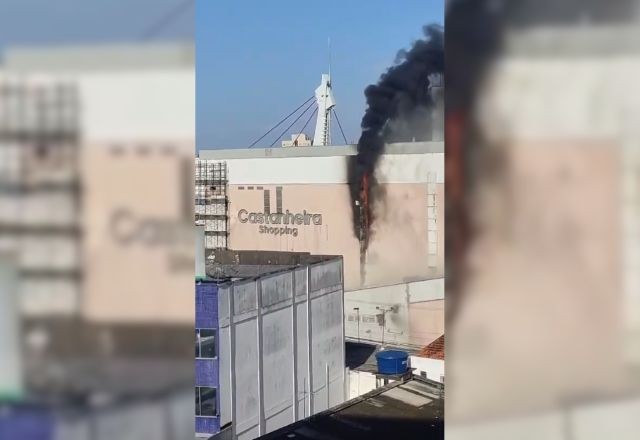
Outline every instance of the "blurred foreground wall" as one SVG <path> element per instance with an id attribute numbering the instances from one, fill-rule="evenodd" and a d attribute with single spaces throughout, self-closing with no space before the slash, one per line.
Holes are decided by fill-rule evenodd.
<path id="1" fill-rule="evenodd" d="M 193 44 L 165 43 L 161 44 L 132 44 L 6 49 L 0 69 L 0 252 L 13 262 L 16 280 L 1 287 L 16 300 L 15 319 L 19 337 L 5 341 L 0 365 L 7 365 L 0 405 L 0 438 L 24 438 L 29 440 L 127 438 L 183 439 L 193 435 L 193 317 L 194 313 L 193 174 L 195 79 Z"/>
<path id="2" fill-rule="evenodd" d="M 194 135 L 194 84 L 193 47 L 185 44 L 148 45 L 144 44 L 8 50 L 0 74 L 0 92 L 2 160 L 2 226 L 0 244 L 20 254 L 22 309 L 27 316 L 80 316 L 91 320 L 121 322 L 151 321 L 190 324 L 193 318 L 192 277 L 193 272 L 192 237 L 192 186 Z"/>
<path id="3" fill-rule="evenodd" d="M 495 37 L 496 43 L 478 56 L 485 59 L 447 57 L 457 64 L 465 60 L 483 65 L 466 83 L 473 92 L 449 117 L 464 122 L 447 132 L 461 137 L 462 152 L 446 168 L 465 171 L 455 177 L 463 182 L 467 233 L 462 256 L 448 269 L 447 298 L 456 299 L 456 315 L 447 322 L 447 389 L 448 436 L 455 438 L 602 438 L 637 438 L 638 428 L 631 415 L 637 404 L 639 374 L 637 259 L 638 179 L 638 91 L 633 84 L 640 71 L 637 25 L 599 22 L 574 4 L 575 20 L 553 22 L 557 17 L 523 25 L 527 2 L 517 2 L 516 13 L 500 15 L 498 6 L 487 14 L 503 27 L 472 28 L 485 43 Z M 458 139 L 448 135 L 448 148 Z M 449 82 L 450 90 L 462 86 Z"/>

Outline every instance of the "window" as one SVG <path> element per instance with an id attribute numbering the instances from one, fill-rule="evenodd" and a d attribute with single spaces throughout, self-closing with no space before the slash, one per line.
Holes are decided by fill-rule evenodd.
<path id="1" fill-rule="evenodd" d="M 362 315 L 361 317 L 361 321 L 364 323 L 374 323 L 377 321 L 376 316 L 377 315 Z"/>
<path id="2" fill-rule="evenodd" d="M 283 213 L 283 201 L 282 186 L 278 186 L 277 188 L 276 186 L 276 212 L 279 213 Z"/>
<path id="3" fill-rule="evenodd" d="M 195 387 L 195 398 L 196 416 L 217 416 L 217 404 L 216 395 L 217 391 L 216 388 L 208 387 Z"/>
<path id="4" fill-rule="evenodd" d="M 216 330 L 212 329 L 196 329 L 195 352 L 195 358 L 216 358 L 216 345 L 215 347 Z"/>
<path id="5" fill-rule="evenodd" d="M 263 194 L 264 196 L 264 212 L 265 214 L 269 214 L 271 213 L 270 208 L 270 190 L 264 190 Z"/>

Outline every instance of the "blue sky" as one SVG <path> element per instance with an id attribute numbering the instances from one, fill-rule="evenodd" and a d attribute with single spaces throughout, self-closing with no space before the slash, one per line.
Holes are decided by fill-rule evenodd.
<path id="1" fill-rule="evenodd" d="M 0 50 L 9 45 L 30 45 L 75 44 L 101 42 L 126 42 L 137 41 L 145 30 L 166 13 L 185 0 L 54 0 L 2 0 L 2 9 L 0 13 Z M 193 38 L 194 30 L 194 6 L 191 7 L 165 27 L 155 40 L 188 40 Z"/>
<path id="2" fill-rule="evenodd" d="M 375 81 L 393 61 L 398 50 L 409 46 L 414 39 L 419 38 L 423 24 L 442 21 L 444 5 L 443 0 L 326 0 L 322 2 L 283 0 L 192 0 L 196 4 L 166 26 L 154 40 L 188 40 L 194 37 L 194 10 L 197 48 L 197 143 L 199 147 L 218 148 L 246 146 L 311 95 L 328 68 L 327 39 L 332 41 L 332 69 L 336 108 L 349 142 L 359 137 L 359 124 L 364 108 L 363 90 L 366 85 Z M 169 10 L 186 0 L 55 0 L 3 0 L 0 22 L 0 51 L 7 46 L 71 44 L 139 41 L 142 33 Z M 259 146 L 267 146 L 274 140 L 269 136 Z M 342 137 L 335 130 L 334 140 Z M 313 122 L 306 129 L 311 134 Z"/>
<path id="3" fill-rule="evenodd" d="M 337 102 L 336 110 L 350 142 L 358 139 L 359 125 L 364 109 L 363 89 L 379 77 L 393 61 L 398 50 L 410 46 L 411 42 L 420 37 L 423 24 L 443 22 L 444 0 L 328 0 L 320 1 L 266 0 L 238 1 L 196 0 L 197 102 L 197 144 L 199 148 L 226 148 L 247 146 L 310 96 L 319 83 L 321 74 L 328 70 L 327 39 L 331 39 L 334 94 Z M 286 126 L 285 124 L 257 145 L 267 147 Z M 340 132 L 334 131 L 334 140 L 341 140 Z M 313 120 L 305 131 L 312 133 Z M 299 122 L 300 127 L 304 122 L 304 116 Z"/>

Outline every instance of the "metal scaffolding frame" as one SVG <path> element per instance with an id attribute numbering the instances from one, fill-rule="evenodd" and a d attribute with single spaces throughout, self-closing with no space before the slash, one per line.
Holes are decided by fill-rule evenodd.
<path id="1" fill-rule="evenodd" d="M 53 80 L 36 82 L 21 78 L 4 78 L 0 85 L 0 196 L 3 210 L 0 214 L 0 239 L 5 250 L 11 250 L 18 255 L 22 309 L 28 314 L 74 313 L 79 306 L 82 277 L 81 235 L 80 220 L 81 198 L 80 163 L 80 108 L 77 84 L 71 81 Z M 58 297 L 59 291 L 51 290 L 50 281 L 66 282 L 69 298 Z M 64 308 L 52 305 L 65 303 Z"/>
<path id="2" fill-rule="evenodd" d="M 227 166 L 226 162 L 196 158 L 195 167 L 195 224 L 204 226 L 205 242 L 205 249 L 228 249 L 228 228 L 229 230 L 228 203 L 228 189 Z"/>

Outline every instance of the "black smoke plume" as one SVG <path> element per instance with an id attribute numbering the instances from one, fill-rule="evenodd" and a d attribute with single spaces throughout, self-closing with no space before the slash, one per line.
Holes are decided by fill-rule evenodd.
<path id="1" fill-rule="evenodd" d="M 372 222 L 375 203 L 381 198 L 382 192 L 375 179 L 375 170 L 386 142 L 431 140 L 431 115 L 434 104 L 430 90 L 431 79 L 436 75 L 442 75 L 444 70 L 444 44 L 443 27 L 436 25 L 430 25 L 423 28 L 424 38 L 415 42 L 410 50 L 402 50 L 397 54 L 396 63 L 381 76 L 377 84 L 369 85 L 365 90 L 367 107 L 361 123 L 362 133 L 357 146 L 357 154 L 350 162 L 348 172 L 352 204 L 354 233 L 363 244 L 362 251 L 366 251 Z"/>

